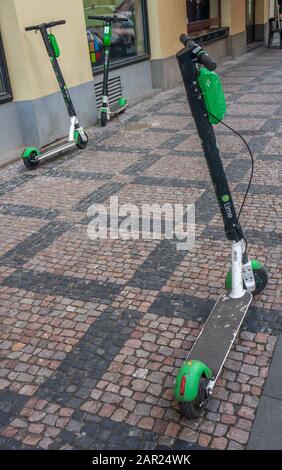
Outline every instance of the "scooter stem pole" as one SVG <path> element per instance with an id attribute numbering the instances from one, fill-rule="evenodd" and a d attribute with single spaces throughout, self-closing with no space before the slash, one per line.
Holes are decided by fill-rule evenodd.
<path id="1" fill-rule="evenodd" d="M 227 239 L 235 242 L 239 242 L 244 239 L 244 235 L 240 226 L 227 179 L 222 162 L 213 127 L 210 123 L 201 90 L 198 83 L 198 67 L 197 60 L 188 46 L 176 54 L 186 91 L 188 100 L 202 145 L 204 154 L 219 206 L 224 224 L 225 231 Z M 207 205 L 209 204 L 207 199 Z"/>
<path id="2" fill-rule="evenodd" d="M 237 243 L 233 240 L 232 247 L 232 289 L 229 297 L 236 299 L 240 298 L 244 296 L 245 292 L 243 284 L 242 271 L 242 260 L 244 248 L 244 242 L 243 240 Z"/>
<path id="3" fill-rule="evenodd" d="M 103 86 L 103 96 L 107 96 L 108 98 L 108 82 L 109 74 L 110 56 L 110 51 L 109 47 L 105 47 L 104 56 L 105 54 L 104 61 L 104 67 Z"/>
<path id="4" fill-rule="evenodd" d="M 50 59 L 54 71 L 64 100 L 67 108 L 68 113 L 70 117 L 76 116 L 76 112 L 67 87 L 62 73 L 57 59 L 55 55 L 52 47 L 49 41 L 47 30 L 45 25 L 40 26 L 40 31 L 45 46 Z"/>

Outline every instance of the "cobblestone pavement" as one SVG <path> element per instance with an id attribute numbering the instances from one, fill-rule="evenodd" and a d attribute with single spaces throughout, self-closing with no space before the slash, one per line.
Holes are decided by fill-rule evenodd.
<path id="1" fill-rule="evenodd" d="M 213 399 L 201 419 L 190 422 L 180 417 L 172 392 L 175 373 L 192 346 L 216 298 L 223 292 L 225 275 L 230 263 L 229 244 L 225 242 L 220 218 L 202 152 L 182 88 L 171 90 L 128 110 L 119 122 L 113 121 L 106 130 L 97 128 L 90 130 L 92 141 L 88 149 L 50 161 L 34 172 L 27 172 L 20 162 L 0 171 L 1 262 L 0 267 L 0 445 L 2 449 L 165 449 L 213 448 L 218 449 L 243 449 L 247 446 L 278 336 L 282 329 L 281 262 L 281 229 L 282 203 L 281 184 L 282 94 L 280 50 L 259 49 L 223 70 L 223 80 L 229 103 L 227 122 L 243 133 L 254 152 L 256 163 L 254 182 L 242 221 L 247 230 L 252 256 L 257 256 L 267 265 L 270 278 L 268 288 L 253 303 L 216 387 Z M 87 209 L 94 203 L 108 204 L 110 196 L 118 196 L 121 203 L 196 203 L 197 238 L 195 247 L 189 252 L 177 252 L 175 242 L 164 240 L 120 240 L 90 241 L 87 235 Z M 250 174 L 249 156 L 239 139 L 223 127 L 217 127 L 216 131 L 227 171 L 238 205 L 242 200 Z"/>

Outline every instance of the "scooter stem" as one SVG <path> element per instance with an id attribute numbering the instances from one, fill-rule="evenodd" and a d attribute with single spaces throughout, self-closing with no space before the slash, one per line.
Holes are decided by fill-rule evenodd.
<path id="1" fill-rule="evenodd" d="M 230 295 L 231 298 L 237 299 L 243 297 L 245 293 L 245 290 L 243 286 L 242 269 L 242 264 L 243 254 L 245 249 L 245 245 L 243 240 L 239 242 L 233 242 L 232 245 L 232 289 Z"/>
<path id="2" fill-rule="evenodd" d="M 224 224 L 225 232 L 227 239 L 237 243 L 244 239 L 244 235 L 237 216 L 231 193 L 222 162 L 213 127 L 209 121 L 202 93 L 198 81 L 199 67 L 195 54 L 191 48 L 187 47 L 176 54 L 186 90 L 188 100 L 201 142 L 212 182 L 221 213 Z"/>

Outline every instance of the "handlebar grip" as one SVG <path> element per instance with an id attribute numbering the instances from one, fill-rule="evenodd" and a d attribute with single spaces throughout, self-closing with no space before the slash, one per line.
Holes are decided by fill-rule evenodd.
<path id="1" fill-rule="evenodd" d="M 217 66 L 217 64 L 215 60 L 211 58 L 208 54 L 201 46 L 196 43 L 186 34 L 181 34 L 180 38 L 179 38 L 181 43 L 186 47 L 190 48 L 192 54 L 197 58 L 198 62 L 204 66 L 209 70 L 212 71 L 216 70 Z"/>
<path id="2" fill-rule="evenodd" d="M 65 20 L 58 20 L 60 21 L 56 21 L 48 23 L 47 22 L 46 28 L 49 28 L 54 27 L 59 25 L 63 25 L 67 23 L 66 22 Z"/>
<path id="3" fill-rule="evenodd" d="M 207 53 L 202 53 L 199 58 L 199 62 L 205 67 L 209 70 L 211 71 L 215 71 L 217 69 L 217 65 L 216 61 L 211 58 Z"/>
<path id="4" fill-rule="evenodd" d="M 39 28 L 36 26 L 28 26 L 30 27 L 26 27 L 25 30 L 26 31 L 31 31 L 36 30 Z"/>
<path id="5" fill-rule="evenodd" d="M 121 22 L 127 22 L 128 20 L 128 18 L 124 17 L 119 17 L 115 15 L 113 16 L 104 16 L 90 15 L 89 14 L 88 19 L 104 21 L 108 21 L 112 23 Z"/>
<path id="6" fill-rule="evenodd" d="M 190 40 L 189 36 L 185 34 L 181 34 L 179 40 L 180 38 L 180 42 L 185 46 L 186 46 L 186 43 Z"/>

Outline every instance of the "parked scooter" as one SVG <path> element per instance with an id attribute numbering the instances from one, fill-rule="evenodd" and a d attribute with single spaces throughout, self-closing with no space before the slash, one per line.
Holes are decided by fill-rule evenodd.
<path id="1" fill-rule="evenodd" d="M 75 109 L 73 104 L 62 73 L 57 59 L 60 55 L 60 51 L 55 35 L 50 33 L 48 34 L 47 30 L 56 26 L 65 24 L 66 20 L 61 20 L 59 21 L 51 22 L 25 28 L 26 31 L 40 31 L 44 44 L 48 54 L 62 94 L 70 119 L 70 124 L 68 140 L 67 142 L 58 146 L 47 147 L 46 149 L 42 150 L 32 147 L 27 147 L 22 154 L 23 161 L 25 165 L 29 170 L 33 170 L 38 167 L 39 163 L 46 159 L 66 152 L 72 149 L 76 146 L 80 149 L 86 148 L 88 141 L 88 137 L 84 129 L 80 125 L 76 115 Z"/>
<path id="2" fill-rule="evenodd" d="M 184 34 L 180 39 L 185 47 L 177 55 L 178 62 L 187 94 L 188 100 L 202 145 L 205 157 L 224 224 L 225 232 L 227 239 L 232 242 L 232 268 L 226 279 L 227 292 L 219 298 L 200 334 L 178 374 L 175 383 L 175 398 L 180 404 L 181 413 L 185 416 L 192 419 L 198 418 L 212 395 L 214 387 L 227 357 L 254 296 L 264 291 L 268 281 L 267 271 L 259 261 L 251 261 L 247 252 L 247 242 L 235 208 L 217 144 L 213 125 L 221 122 L 226 111 L 226 103 L 220 78 L 214 71 L 217 66 L 216 62 L 209 57 L 206 51 Z"/>
<path id="3" fill-rule="evenodd" d="M 111 16 L 96 16 L 90 15 L 87 19 L 102 21 L 103 25 L 103 33 L 104 55 L 103 81 L 102 102 L 102 106 L 99 111 L 99 116 L 102 126 L 105 127 L 112 116 L 116 116 L 121 113 L 124 112 L 127 106 L 127 101 L 125 97 L 120 97 L 116 103 L 110 104 L 109 97 L 108 83 L 109 79 L 109 74 L 110 54 L 112 38 L 112 24 L 117 23 L 127 22 L 129 19 L 115 15 Z"/>

